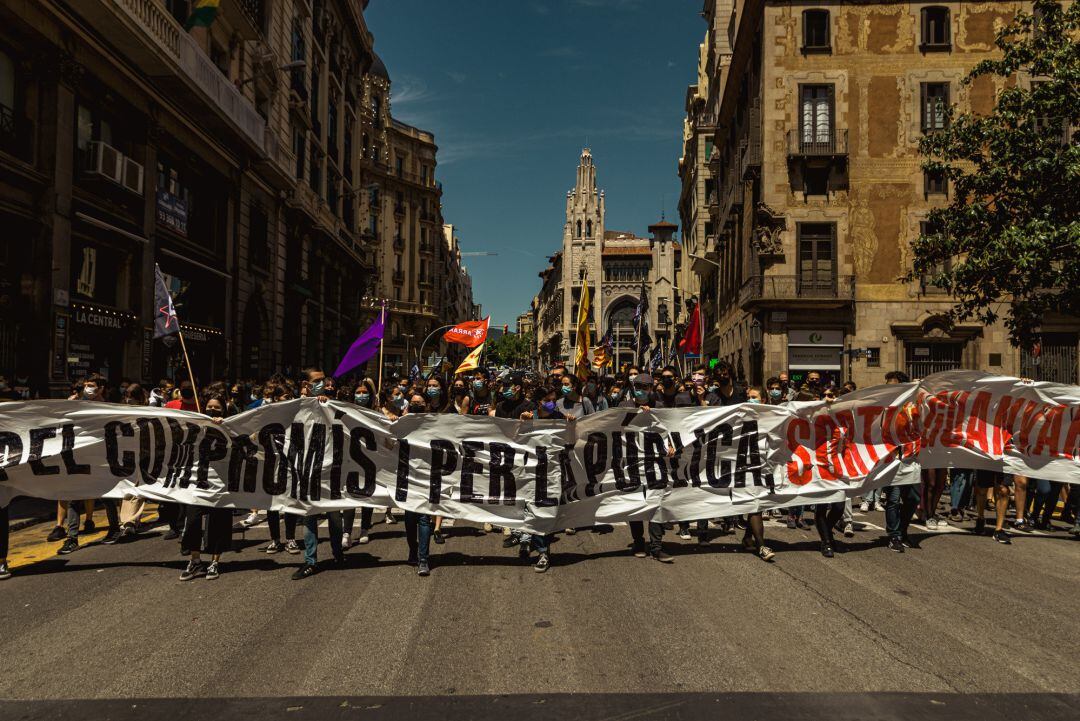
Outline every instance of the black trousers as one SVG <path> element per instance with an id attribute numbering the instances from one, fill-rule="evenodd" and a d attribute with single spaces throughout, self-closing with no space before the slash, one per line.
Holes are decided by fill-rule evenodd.
<path id="1" fill-rule="evenodd" d="M 268 511 L 267 516 L 267 521 L 271 540 L 281 544 L 280 523 L 281 512 L 273 511 Z M 298 521 L 298 516 L 294 514 L 285 514 L 285 529 L 287 540 L 295 540 Z"/>
<path id="2" fill-rule="evenodd" d="M 0 559 L 6 559 L 9 548 L 9 511 L 7 506 L 0 508 Z"/>
<path id="3" fill-rule="evenodd" d="M 832 531 L 838 521 L 843 517 L 845 501 L 833 502 L 835 503 L 825 504 L 820 503 L 815 505 L 815 525 L 818 532 L 820 540 L 824 543 L 831 543 L 833 539 Z"/>
<path id="4" fill-rule="evenodd" d="M 356 513 L 356 509 L 347 509 L 342 511 L 343 529 L 343 533 L 351 534 L 355 521 Z M 372 521 L 374 508 L 368 507 L 361 507 L 361 529 L 370 529 L 372 525 Z"/>
<path id="5" fill-rule="evenodd" d="M 662 541 L 664 533 L 664 529 L 663 524 L 649 521 L 649 537 L 648 550 L 652 553 L 659 552 L 662 548 Z M 644 522 L 640 521 L 630 521 L 629 525 L 635 549 L 645 547 L 644 532 Z"/>
<path id="6" fill-rule="evenodd" d="M 167 523 L 168 527 L 177 534 L 181 534 L 183 530 L 184 520 L 186 516 L 185 507 L 181 504 L 173 502 L 159 502 L 158 509 L 159 519 Z"/>
<path id="7" fill-rule="evenodd" d="M 187 517 L 181 541 L 181 550 L 190 552 L 195 551 L 215 555 L 223 553 L 231 549 L 232 533 L 232 508 L 213 508 L 191 505 L 187 509 Z"/>

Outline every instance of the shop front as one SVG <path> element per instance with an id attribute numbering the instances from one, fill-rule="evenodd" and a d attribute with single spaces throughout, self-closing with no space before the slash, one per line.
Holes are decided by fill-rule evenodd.
<path id="1" fill-rule="evenodd" d="M 825 384 L 832 383 L 838 385 L 842 383 L 844 340 L 844 329 L 789 329 L 788 334 L 788 370 L 791 381 L 797 386 L 805 382 L 810 372 L 817 371 Z"/>
<path id="2" fill-rule="evenodd" d="M 98 372 L 114 387 L 124 377 L 130 377 L 124 366 L 126 344 L 136 338 L 137 318 L 134 313 L 113 307 L 80 301 L 71 303 L 69 308 L 66 359 L 68 377 L 74 382 Z"/>

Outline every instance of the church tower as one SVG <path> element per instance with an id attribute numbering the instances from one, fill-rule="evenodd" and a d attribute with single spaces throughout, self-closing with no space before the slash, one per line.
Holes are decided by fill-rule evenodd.
<path id="1" fill-rule="evenodd" d="M 584 148 L 579 159 L 575 187 L 567 193 L 563 246 L 562 281 L 563 295 L 563 356 L 572 360 L 577 345 L 570 343 L 571 334 L 576 330 L 576 299 L 580 296 L 582 268 L 586 268 L 590 288 L 594 327 L 592 341 L 594 345 L 603 331 L 601 320 L 602 298 L 601 256 L 604 236 L 605 210 L 604 192 L 597 189 L 596 171 L 590 149 Z"/>

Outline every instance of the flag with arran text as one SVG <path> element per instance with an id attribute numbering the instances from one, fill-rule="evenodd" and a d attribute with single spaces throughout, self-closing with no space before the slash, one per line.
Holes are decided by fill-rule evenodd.
<path id="1" fill-rule="evenodd" d="M 20 495 L 54 499 L 136 496 L 206 506 L 269 509 L 307 515 L 348 508 L 384 506 L 541 532 L 628 520 L 674 521 L 735 515 L 788 506 L 839 501 L 885 485 L 919 483 L 921 469 L 957 467 L 1080 484 L 1080 388 L 963 371 L 931 375 L 919 383 L 879 386 L 853 392 L 836 401 L 660 409 L 614 408 L 573 421 L 522 421 L 451 414 L 407 413 L 395 421 L 350 404 L 303 399 L 271 404 L 215 423 L 203 415 L 176 410 L 76 401 L 0 402 L 0 506 Z"/>
<path id="2" fill-rule="evenodd" d="M 173 303 L 171 295 L 159 266 L 155 264 L 155 298 L 154 339 L 162 338 L 179 332 L 179 321 Z"/>
<path id="3" fill-rule="evenodd" d="M 490 317 L 480 320 L 462 322 L 446 331 L 443 336 L 444 341 L 463 345 L 469 348 L 475 348 L 486 341 Z"/>

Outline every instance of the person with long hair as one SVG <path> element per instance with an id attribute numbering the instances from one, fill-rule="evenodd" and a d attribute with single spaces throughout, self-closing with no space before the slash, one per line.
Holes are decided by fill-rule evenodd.
<path id="1" fill-rule="evenodd" d="M 365 377 L 354 387 L 349 401 L 359 407 L 376 412 L 379 411 L 378 395 L 375 387 L 375 383 L 370 377 Z M 348 549 L 353 545 L 352 532 L 356 516 L 356 509 L 347 509 L 342 512 L 342 549 Z M 355 540 L 356 544 L 367 544 L 370 540 L 370 532 L 374 511 L 373 507 L 363 507 L 360 509 L 361 515 L 361 523 L 358 536 Z"/>

